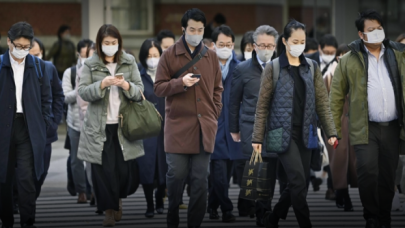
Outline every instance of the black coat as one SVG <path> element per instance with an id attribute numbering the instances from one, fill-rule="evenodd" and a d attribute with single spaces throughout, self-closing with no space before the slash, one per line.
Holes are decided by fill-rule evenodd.
<path id="1" fill-rule="evenodd" d="M 156 175 L 159 179 L 159 184 L 163 184 L 166 183 L 166 173 L 167 171 L 166 156 L 164 148 L 164 135 L 163 130 L 164 126 L 164 122 L 163 120 L 162 125 L 161 133 L 156 137 L 150 138 L 143 140 L 145 155 L 141 157 L 137 158 L 138 166 L 139 164 L 140 182 L 142 184 L 153 184 Z M 159 112 L 164 119 L 165 116 L 165 97 L 157 97 L 154 92 L 152 79 L 146 72 L 144 67 L 140 72 L 142 80 L 144 87 L 144 94 L 146 99 L 155 105 L 155 107 Z M 159 172 L 156 174 L 155 172 Z"/>
<path id="2" fill-rule="evenodd" d="M 316 52 L 309 54 L 305 55 L 305 57 L 309 58 L 317 62 L 317 63 L 319 67 L 321 63 L 320 60 L 320 54 L 318 50 L 317 52 Z"/>
<path id="3" fill-rule="evenodd" d="M 253 150 L 252 143 L 252 136 L 256 111 L 256 107 L 261 83 L 261 77 L 263 69 L 257 59 L 255 51 L 253 51 L 252 58 L 238 64 L 233 73 L 233 78 L 230 97 L 229 120 L 229 124 L 230 132 L 235 133 L 240 132 L 241 138 L 242 153 L 246 156 L 251 156 Z M 262 152 L 262 156 L 265 157 L 274 156 L 267 153 L 264 146 Z"/>

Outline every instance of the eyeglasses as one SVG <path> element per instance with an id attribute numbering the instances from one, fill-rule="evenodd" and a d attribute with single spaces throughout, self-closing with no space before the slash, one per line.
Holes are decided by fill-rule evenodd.
<path id="1" fill-rule="evenodd" d="M 225 44 L 220 44 L 216 47 L 221 48 L 222 48 L 226 47 L 230 49 L 232 49 L 233 45 L 232 44 L 228 44 L 224 45 Z"/>
<path id="2" fill-rule="evenodd" d="M 12 40 L 11 42 L 14 46 L 16 50 L 21 50 L 28 51 L 33 47 L 31 46 L 27 46 L 29 47 L 18 45 L 18 46 L 14 44 L 14 43 Z"/>
<path id="3" fill-rule="evenodd" d="M 275 48 L 275 45 L 271 44 L 267 45 L 263 44 L 259 44 L 255 43 L 256 46 L 261 50 L 262 50 L 266 49 L 271 50 Z"/>

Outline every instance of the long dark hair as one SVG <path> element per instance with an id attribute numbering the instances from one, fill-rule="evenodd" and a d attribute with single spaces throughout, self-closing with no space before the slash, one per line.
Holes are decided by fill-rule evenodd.
<path id="1" fill-rule="evenodd" d="M 139 52 L 139 60 L 142 65 L 146 70 L 148 67 L 146 62 L 149 54 L 149 50 L 153 47 L 155 47 L 158 49 L 160 56 L 161 56 L 163 52 L 159 43 L 158 41 L 153 38 L 148 38 L 150 39 L 145 40 L 142 45 Z"/>
<path id="2" fill-rule="evenodd" d="M 119 63 L 120 63 L 120 58 L 122 54 L 122 45 L 123 47 L 122 41 L 122 37 L 119 32 L 117 28 L 113 25 L 109 24 L 104 24 L 106 25 L 101 26 L 97 34 L 96 43 L 96 47 L 97 53 L 103 62 L 105 64 L 109 63 L 106 60 L 106 56 L 102 50 L 102 46 L 103 40 L 106 37 L 110 36 L 114 38 L 118 39 L 118 46 L 119 44 L 118 50 L 114 57 L 114 62 Z"/>
<path id="3" fill-rule="evenodd" d="M 284 27 L 283 34 L 278 38 L 277 45 L 277 53 L 279 57 L 284 51 L 285 53 L 286 49 L 286 48 L 282 41 L 282 37 L 283 38 L 287 41 L 291 36 L 292 32 L 296 30 L 301 29 L 305 32 L 306 29 L 304 24 L 301 23 L 293 19 Z"/>

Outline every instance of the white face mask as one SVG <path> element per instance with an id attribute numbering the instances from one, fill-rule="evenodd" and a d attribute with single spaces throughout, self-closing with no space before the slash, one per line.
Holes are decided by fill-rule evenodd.
<path id="1" fill-rule="evenodd" d="M 327 55 L 323 54 L 321 57 L 324 63 L 330 63 L 335 57 L 335 55 Z"/>
<path id="2" fill-rule="evenodd" d="M 367 41 L 363 39 L 364 42 L 367 43 L 376 44 L 381 43 L 383 42 L 385 38 L 385 34 L 383 28 L 382 30 L 376 29 L 374 31 L 366 33 L 362 33 L 367 35 L 368 41 Z"/>
<path id="3" fill-rule="evenodd" d="M 18 50 L 14 47 L 12 52 L 11 53 L 15 58 L 19 59 L 23 59 L 29 54 L 29 50 L 25 51 L 27 50 Z"/>
<path id="4" fill-rule="evenodd" d="M 232 49 L 225 47 L 223 48 L 216 48 L 216 52 L 218 57 L 223 60 L 229 59 L 229 58 L 232 54 Z"/>
<path id="5" fill-rule="evenodd" d="M 267 63 L 271 58 L 273 56 L 274 50 L 270 50 L 264 49 L 266 50 L 257 50 L 257 54 L 259 58 L 262 62 Z"/>
<path id="6" fill-rule="evenodd" d="M 152 70 L 157 68 L 158 64 L 160 58 L 148 58 L 146 62 L 146 63 L 148 67 L 148 69 Z"/>
<path id="7" fill-rule="evenodd" d="M 202 41 L 203 37 L 203 35 L 188 35 L 185 31 L 185 39 L 187 43 L 194 47 L 198 46 L 201 41 Z"/>
<path id="8" fill-rule="evenodd" d="M 252 52 L 244 52 L 244 56 L 246 60 L 247 60 L 252 58 Z"/>
<path id="9" fill-rule="evenodd" d="M 289 53 L 294 57 L 298 57 L 302 54 L 305 49 L 305 44 L 300 44 L 302 45 L 288 45 L 290 48 Z"/>
<path id="10" fill-rule="evenodd" d="M 119 45 L 118 44 L 116 45 L 102 45 L 102 50 L 104 54 L 110 57 L 114 56 L 118 50 Z"/>
<path id="11" fill-rule="evenodd" d="M 43 57 L 43 55 L 41 54 L 38 56 L 36 56 L 40 59 L 44 58 Z"/>

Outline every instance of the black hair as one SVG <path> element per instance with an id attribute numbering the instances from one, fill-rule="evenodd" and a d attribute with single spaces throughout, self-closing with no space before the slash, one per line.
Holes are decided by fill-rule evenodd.
<path id="1" fill-rule="evenodd" d="M 225 24 L 226 24 L 226 19 L 224 15 L 220 13 L 216 14 L 213 20 L 215 22 L 220 25 Z"/>
<path id="2" fill-rule="evenodd" d="M 67 25 L 61 25 L 58 30 L 57 35 L 59 40 L 60 40 L 62 39 L 61 34 L 68 30 L 71 30 L 71 27 Z"/>
<path id="3" fill-rule="evenodd" d="M 169 30 L 161 30 L 157 35 L 157 41 L 159 42 L 163 42 L 161 41 L 165 38 L 173 38 L 174 41 L 175 39 L 175 35 Z"/>
<path id="4" fill-rule="evenodd" d="M 339 45 L 337 49 L 336 56 L 341 56 L 339 55 L 344 54 L 350 51 L 349 47 L 345 44 L 340 44 L 342 45 Z"/>
<path id="5" fill-rule="evenodd" d="M 228 37 L 231 37 L 233 42 L 235 41 L 235 37 L 233 32 L 229 26 L 225 25 L 218 26 L 220 27 L 215 28 L 212 34 L 212 39 L 215 44 L 218 39 L 218 36 L 221 34 L 223 34 Z"/>
<path id="6" fill-rule="evenodd" d="M 36 37 L 35 38 L 34 36 L 33 41 L 37 43 L 40 49 L 41 52 L 42 50 L 42 56 L 45 57 L 46 55 L 46 53 L 44 45 L 40 39 Z"/>
<path id="7" fill-rule="evenodd" d="M 140 49 L 139 54 L 139 60 L 143 67 L 146 69 L 148 68 L 146 61 L 148 57 L 149 53 L 149 51 L 152 47 L 156 47 L 158 50 L 161 56 L 163 52 L 161 47 L 159 43 L 156 39 L 152 38 L 149 38 L 144 41 Z"/>
<path id="8" fill-rule="evenodd" d="M 364 32 L 364 21 L 367 20 L 375 20 L 379 22 L 382 27 L 383 25 L 383 20 L 381 15 L 375 10 L 369 9 L 371 10 L 366 10 L 360 13 L 358 18 L 355 22 L 355 25 L 358 31 Z"/>
<path id="9" fill-rule="evenodd" d="M 307 37 L 306 40 L 306 46 L 304 52 L 308 52 L 310 50 L 318 50 L 318 46 L 319 46 L 318 42 L 313 38 Z"/>
<path id="10" fill-rule="evenodd" d="M 283 52 L 287 51 L 286 50 L 284 43 L 283 45 L 282 38 L 283 38 L 287 41 L 291 36 L 292 32 L 296 30 L 301 29 L 305 32 L 306 28 L 305 25 L 293 19 L 284 27 L 283 34 L 278 38 L 277 45 L 277 53 L 279 57 Z"/>
<path id="11" fill-rule="evenodd" d="M 31 44 L 34 37 L 34 32 L 32 27 L 29 23 L 25 22 L 18 22 L 11 26 L 11 27 L 8 32 L 8 38 L 12 41 L 13 41 L 22 37 L 30 40 Z"/>
<path id="12" fill-rule="evenodd" d="M 240 48 L 241 46 L 241 52 L 244 57 L 244 55 L 245 49 L 247 45 L 247 44 L 251 44 L 253 47 L 254 42 L 253 37 L 254 31 L 250 31 L 246 32 L 243 36 L 243 39 L 242 37 Z"/>
<path id="13" fill-rule="evenodd" d="M 91 48 L 94 43 L 92 40 L 88 39 L 83 39 L 79 41 L 77 45 L 77 52 L 80 54 L 82 48 Z"/>
<path id="14" fill-rule="evenodd" d="M 338 43 L 335 37 L 336 36 L 334 36 L 330 34 L 327 34 L 325 35 L 321 38 L 319 43 L 321 47 L 322 50 L 325 46 L 332 46 L 336 48 L 337 50 L 338 46 Z"/>
<path id="15" fill-rule="evenodd" d="M 205 28 L 206 24 L 206 19 L 205 15 L 202 11 L 197 8 L 193 8 L 188 10 L 187 10 L 183 16 L 181 20 L 181 23 L 182 27 L 186 29 L 188 25 L 188 21 L 192 19 L 198 22 L 202 22 Z"/>

